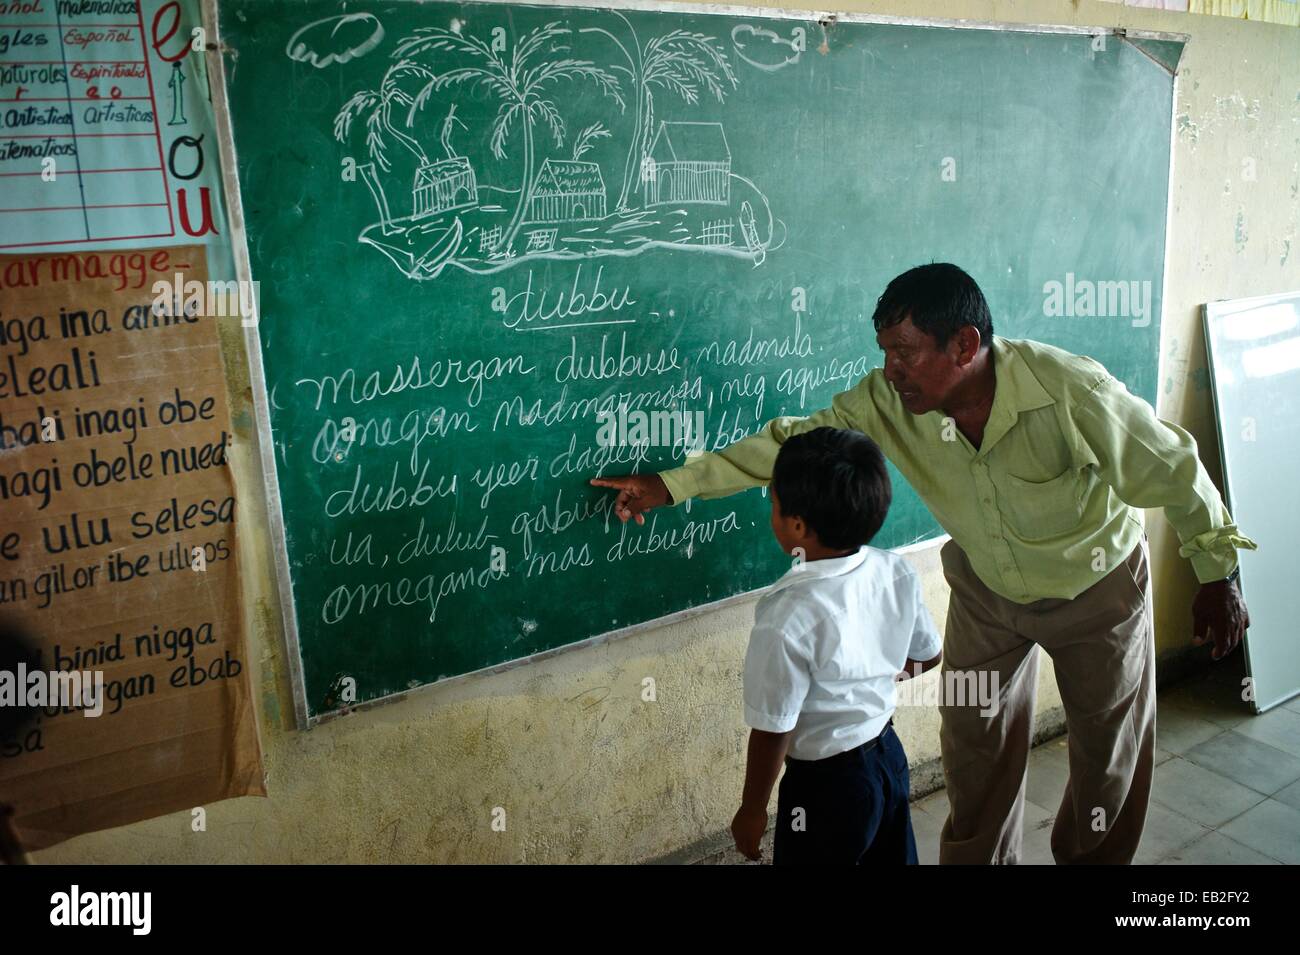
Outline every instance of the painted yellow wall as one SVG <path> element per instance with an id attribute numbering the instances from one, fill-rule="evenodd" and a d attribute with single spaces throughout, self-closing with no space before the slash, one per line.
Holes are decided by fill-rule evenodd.
<path id="1" fill-rule="evenodd" d="M 744 764 L 739 672 L 753 607 L 750 602 L 492 676 L 470 678 L 303 732 L 295 730 L 251 418 L 251 397 L 237 328 L 226 340 L 237 441 L 233 464 L 240 493 L 240 531 L 252 677 L 256 683 L 270 797 L 229 800 L 207 808 L 207 832 L 191 833 L 188 812 L 75 839 L 39 854 L 39 862 L 624 862 L 654 858 L 725 830 L 737 803 Z M 1219 468 L 1198 306 L 1208 300 L 1300 289 L 1300 29 L 1135 9 L 1102 2 L 935 0 L 847 3 L 854 12 L 994 21 L 1119 26 L 1190 34 L 1180 79 L 1159 412 L 1193 432 L 1216 479 Z M 1181 650 L 1189 633 L 1194 578 L 1162 516 L 1150 514 L 1159 651 L 1166 656 Z M 938 718 L 934 709 L 901 709 L 896 724 L 915 765 L 918 788 L 935 778 Z M 909 555 L 921 572 L 931 612 L 942 627 L 948 594 L 934 547 Z M 1040 691 L 1040 722 L 1059 725 L 1059 698 L 1045 660 Z M 650 675 L 657 683 L 657 702 L 641 701 L 641 680 Z M 491 812 L 505 808 L 506 831 L 492 831 Z M 1242 162 L 1254 158 L 1256 180 L 1243 179 Z M 821 9 L 791 0 L 781 6 Z"/>

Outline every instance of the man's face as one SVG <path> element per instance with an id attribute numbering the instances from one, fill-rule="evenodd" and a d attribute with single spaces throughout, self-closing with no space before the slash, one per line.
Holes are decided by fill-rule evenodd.
<path id="1" fill-rule="evenodd" d="M 939 349 L 932 335 L 918 330 L 908 318 L 899 323 L 881 330 L 877 335 L 877 342 L 885 355 L 884 375 L 899 395 L 904 408 L 916 416 L 943 407 L 950 392 L 961 380 L 963 371 L 978 348 L 978 332 L 968 326 L 952 337 L 945 348 Z M 969 347 L 968 338 L 975 340 L 974 350 Z"/>

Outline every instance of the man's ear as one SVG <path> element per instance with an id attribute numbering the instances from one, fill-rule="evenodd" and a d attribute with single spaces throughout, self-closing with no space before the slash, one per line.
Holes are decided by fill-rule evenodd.
<path id="1" fill-rule="evenodd" d="M 981 340 L 980 334 L 974 326 L 967 325 L 960 327 L 948 344 L 955 347 L 954 362 L 960 367 L 964 367 L 972 362 L 984 343 Z"/>

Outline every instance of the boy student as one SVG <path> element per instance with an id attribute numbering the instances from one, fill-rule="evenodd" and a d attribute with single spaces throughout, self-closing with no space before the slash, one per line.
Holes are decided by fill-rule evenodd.
<path id="1" fill-rule="evenodd" d="M 776 458 L 770 486 L 772 527 L 781 548 L 797 562 L 758 603 L 744 666 L 744 717 L 751 731 L 742 804 L 731 825 L 738 851 L 757 860 L 772 787 L 784 760 L 774 840 L 774 864 L 917 864 L 909 807 L 908 760 L 892 725 L 897 682 L 939 664 L 941 641 L 922 600 L 915 572 L 896 554 L 867 546 L 884 522 L 892 496 L 882 451 L 863 434 L 823 427 L 786 440 Z"/>
<path id="2" fill-rule="evenodd" d="M 1155 659 L 1147 546 L 1141 509 L 1163 508 L 1201 585 L 1192 604 L 1193 645 L 1212 643 L 1214 660 L 1233 652 L 1250 622 L 1236 579 L 1237 549 L 1257 546 L 1239 532 L 1200 460 L 1191 434 L 1161 419 L 1097 361 L 1037 341 L 996 336 L 987 300 L 973 278 L 955 265 L 936 263 L 916 267 L 890 280 L 872 316 L 884 363 L 809 418 L 783 417 L 721 451 L 701 455 L 662 474 L 602 478 L 591 483 L 617 489 L 616 515 L 641 522 L 652 507 L 729 494 L 768 482 L 779 446 L 793 436 L 826 425 L 862 431 L 876 441 L 951 537 L 939 552 L 950 589 L 943 666 L 1000 689 L 997 713 L 951 701 L 942 702 L 940 740 L 950 811 L 940 842 L 940 863 L 1015 863 L 1021 851 L 1026 767 L 1032 736 L 1039 647 L 1051 655 L 1069 727 L 1069 782 L 1055 817 L 1051 846 L 1057 863 L 1129 863 L 1137 850 L 1150 798 L 1155 752 Z"/>

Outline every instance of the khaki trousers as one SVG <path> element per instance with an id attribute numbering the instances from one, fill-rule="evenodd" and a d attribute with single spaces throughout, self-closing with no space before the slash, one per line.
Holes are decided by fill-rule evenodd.
<path id="1" fill-rule="evenodd" d="M 1075 599 L 1044 599 L 1021 605 L 993 593 L 977 578 L 960 546 L 950 540 L 940 550 L 944 571 L 952 592 L 947 617 L 943 657 L 944 687 L 955 685 L 947 671 L 962 671 L 964 685 L 997 686 L 996 704 L 983 710 L 976 701 L 945 698 L 941 710 L 941 751 L 951 811 L 941 833 L 940 864 L 1016 864 L 1020 858 L 1027 760 L 1033 732 L 1039 646 L 1051 656 L 1066 715 L 1069 738 L 1069 778 L 1052 830 L 1051 844 L 1056 863 L 1131 863 L 1141 838 L 1151 788 L 1155 742 L 1155 665 L 1147 542 L 1144 538 L 1125 561 Z"/>

